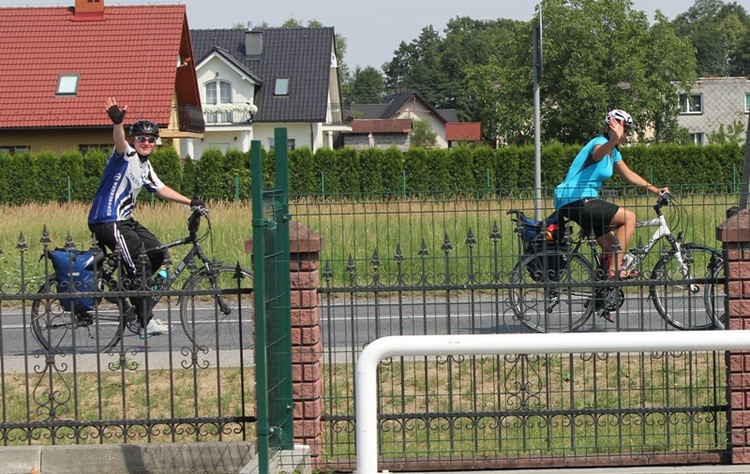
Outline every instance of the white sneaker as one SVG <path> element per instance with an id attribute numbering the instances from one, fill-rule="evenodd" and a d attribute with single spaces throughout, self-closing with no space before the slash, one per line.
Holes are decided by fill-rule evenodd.
<path id="1" fill-rule="evenodd" d="M 170 325 L 164 324 L 160 319 L 151 319 L 148 324 L 144 332 L 142 329 L 141 338 L 144 339 L 153 336 L 167 333 L 171 331 Z"/>

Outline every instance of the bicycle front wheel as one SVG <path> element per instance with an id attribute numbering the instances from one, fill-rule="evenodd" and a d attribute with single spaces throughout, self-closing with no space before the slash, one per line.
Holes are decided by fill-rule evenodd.
<path id="1" fill-rule="evenodd" d="M 106 352 L 113 348 L 120 340 L 123 329 L 122 306 L 120 302 L 111 303 L 104 299 L 98 302 L 92 311 L 72 311 L 66 310 L 61 299 L 57 295 L 57 282 L 53 276 L 39 289 L 39 294 L 48 294 L 47 298 L 33 301 L 31 309 L 31 328 L 33 336 L 47 353 L 62 354 L 78 354 Z"/>
<path id="2" fill-rule="evenodd" d="M 200 350 L 242 350 L 252 348 L 252 308 L 249 292 L 253 284 L 251 271 L 241 268 L 239 274 L 234 266 L 223 266 L 212 271 L 202 270 L 185 283 L 183 289 L 197 293 L 181 297 L 180 314 L 182 325 L 189 340 Z"/>
<path id="3" fill-rule="evenodd" d="M 594 272 L 590 263 L 580 254 L 550 250 L 523 256 L 514 269 L 511 278 L 512 288 L 510 292 L 509 299 L 515 318 L 524 326 L 536 332 L 568 332 L 578 330 L 588 319 L 594 310 L 593 291 L 590 283 L 594 278 Z"/>
<path id="4" fill-rule="evenodd" d="M 681 266 L 676 252 L 672 252 L 659 260 L 652 271 L 651 279 L 660 281 L 650 286 L 650 295 L 657 311 L 668 324 L 680 330 L 699 330 L 714 329 L 716 320 L 723 317 L 717 311 L 723 312 L 723 300 L 724 294 L 723 285 L 715 285 L 717 269 L 722 265 L 721 253 L 710 247 L 697 244 L 688 243 L 682 244 L 680 256 L 683 262 Z"/>

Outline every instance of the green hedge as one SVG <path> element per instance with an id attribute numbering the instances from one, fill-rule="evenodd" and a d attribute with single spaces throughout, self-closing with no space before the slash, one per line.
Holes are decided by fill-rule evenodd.
<path id="1" fill-rule="evenodd" d="M 414 148 L 405 153 L 393 148 L 387 150 L 369 149 L 358 152 L 351 148 L 311 150 L 303 148 L 289 152 L 290 191 L 296 195 L 354 196 L 359 195 L 416 195 L 432 192 L 452 192 L 478 191 L 503 195 L 509 191 L 534 188 L 534 151 L 532 147 L 505 147 L 495 150 L 488 147 L 471 148 L 462 146 L 450 150 Z M 107 156 L 104 151 L 92 150 L 84 156 L 77 152 L 67 152 L 57 157 L 48 152 L 11 155 L 0 153 L 0 203 L 14 205 L 32 202 L 90 201 L 95 193 Z M 622 153 L 629 167 L 657 185 L 693 187 L 699 192 L 704 185 L 725 184 L 735 190 L 741 177 L 744 149 L 736 145 L 705 146 L 652 145 L 624 147 Z M 251 196 L 250 155 L 234 150 L 224 153 L 217 149 L 209 149 L 197 161 L 187 158 L 183 164 L 174 149 L 165 146 L 152 154 L 153 165 L 162 181 L 190 197 L 199 197 L 205 200 L 248 200 Z M 549 144 L 542 149 L 542 185 L 547 191 L 561 182 L 580 147 Z M 275 156 L 273 150 L 263 153 L 265 188 L 273 186 Z M 614 187 L 625 184 L 616 176 L 605 185 Z M 141 193 L 140 200 L 154 199 L 147 193 Z"/>

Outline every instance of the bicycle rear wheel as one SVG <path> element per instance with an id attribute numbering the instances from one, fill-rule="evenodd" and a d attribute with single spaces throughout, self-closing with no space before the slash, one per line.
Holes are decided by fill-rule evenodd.
<path id="1" fill-rule="evenodd" d="M 122 307 L 120 302 L 111 303 L 104 299 L 98 300 L 94 309 L 90 311 L 69 311 L 64 308 L 60 299 L 57 295 L 57 281 L 52 277 L 39 290 L 39 294 L 48 294 L 47 298 L 33 301 L 31 309 L 31 327 L 33 336 L 47 353 L 64 354 L 78 354 L 102 352 L 106 352 L 113 348 L 121 339 L 123 328 Z"/>
<path id="2" fill-rule="evenodd" d="M 721 319 L 724 308 L 723 302 L 724 294 L 723 285 L 714 284 L 718 267 L 723 268 L 721 253 L 710 247 L 697 244 L 687 243 L 682 245 L 681 255 L 687 271 L 683 273 L 675 251 L 658 261 L 652 272 L 651 279 L 661 282 L 650 286 L 650 295 L 654 305 L 660 315 L 669 325 L 681 330 L 703 330 L 716 328 L 716 319 Z M 673 282 L 685 279 L 686 283 L 678 284 Z"/>
<path id="3" fill-rule="evenodd" d="M 226 265 L 216 269 L 215 273 L 202 270 L 185 283 L 183 289 L 189 291 L 201 291 L 202 294 L 183 296 L 180 303 L 180 318 L 187 337 L 199 350 L 236 350 L 244 350 L 252 347 L 252 306 L 248 292 L 253 287 L 252 271 L 241 269 L 238 276 L 235 267 Z M 238 288 L 243 294 L 238 294 Z"/>
<path id="4" fill-rule="evenodd" d="M 516 319 L 524 326 L 536 332 L 568 332 L 577 330 L 588 320 L 594 309 L 592 302 L 593 292 L 590 282 L 594 280 L 594 272 L 590 263 L 580 254 L 550 250 L 523 256 L 512 272 L 511 283 L 515 286 L 510 290 L 509 300 Z"/>

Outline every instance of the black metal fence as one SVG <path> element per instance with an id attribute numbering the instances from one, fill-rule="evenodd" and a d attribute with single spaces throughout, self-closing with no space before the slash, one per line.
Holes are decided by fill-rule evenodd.
<path id="1" fill-rule="evenodd" d="M 52 265 L 44 261 L 38 263 L 39 248 L 30 249 L 23 237 L 18 241 L 19 277 L 5 277 L 0 294 L 0 446 L 68 444 L 232 441 L 255 439 L 255 380 L 252 353 L 252 307 L 247 298 L 253 281 L 221 275 L 226 284 L 221 290 L 226 306 L 233 308 L 232 316 L 227 319 L 213 298 L 217 291 L 201 285 L 184 286 L 180 283 L 200 274 L 200 267 L 186 268 L 182 276 L 170 289 L 125 290 L 122 284 L 116 283 L 103 294 L 104 287 L 85 288 L 75 296 L 99 302 L 90 310 L 65 310 L 71 294 L 58 293 L 59 287 L 54 282 Z M 153 313 L 173 330 L 165 334 L 143 337 L 124 300 L 136 295 L 161 298 Z M 50 249 L 49 239 L 43 236 L 44 249 Z M 170 275 L 175 268 L 165 267 Z M 198 335 L 212 335 L 205 340 Z"/>
<path id="2" fill-rule="evenodd" d="M 723 300 L 723 277 L 702 272 L 698 296 L 676 267 L 663 268 L 657 283 L 652 270 L 670 259 L 667 240 L 660 241 L 643 260 L 641 277 L 631 281 L 602 282 L 592 278 L 553 282 L 537 280 L 521 260 L 524 250 L 505 211 L 516 207 L 534 216 L 532 194 L 516 191 L 503 195 L 422 195 L 411 198 L 376 197 L 365 201 L 351 197 L 299 202 L 291 211 L 297 221 L 322 234 L 327 241 L 322 256 L 321 296 L 324 349 L 324 466 L 333 469 L 354 469 L 354 365 L 360 351 L 372 340 L 389 335 L 522 333 L 546 329 L 541 321 L 553 314 L 570 316 L 574 292 L 561 296 L 550 310 L 550 290 L 566 286 L 586 290 L 590 301 L 599 287 L 615 287 L 617 306 L 611 309 L 611 322 L 592 310 L 578 331 L 679 330 L 664 317 L 678 310 L 683 318 L 707 318 L 707 300 Z M 380 365 L 379 385 L 380 466 L 392 470 L 430 470 L 587 465 L 661 464 L 722 461 L 729 443 L 724 355 L 715 353 L 666 353 L 638 354 L 572 354 L 495 357 L 397 358 Z M 709 186 L 698 191 L 672 186 L 677 205 L 663 209 L 675 238 L 716 248 L 715 230 L 736 198 Z M 640 219 L 654 218 L 654 196 L 613 197 L 617 203 L 634 209 Z M 646 248 L 653 229 L 642 229 L 631 243 L 633 250 Z M 518 294 L 536 294 L 522 309 Z M 592 266 L 590 247 L 585 245 L 579 250 Z M 654 304 L 654 286 L 661 297 L 662 311 Z M 704 288 L 707 283 L 719 293 L 706 298 Z M 529 325 L 523 318 L 535 312 L 537 324 Z M 701 253 L 698 266 L 709 265 Z M 549 200 L 541 215 L 551 213 Z"/>

